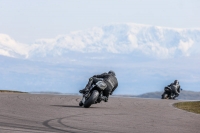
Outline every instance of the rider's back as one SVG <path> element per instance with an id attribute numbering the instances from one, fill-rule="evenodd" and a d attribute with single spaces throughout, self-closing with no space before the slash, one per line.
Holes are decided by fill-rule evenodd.
<path id="1" fill-rule="evenodd" d="M 103 74 L 97 76 L 97 77 L 105 79 L 103 80 L 108 83 L 108 84 L 112 89 L 117 87 L 118 86 L 118 82 L 116 77 L 112 75 L 107 73 L 103 73 Z"/>

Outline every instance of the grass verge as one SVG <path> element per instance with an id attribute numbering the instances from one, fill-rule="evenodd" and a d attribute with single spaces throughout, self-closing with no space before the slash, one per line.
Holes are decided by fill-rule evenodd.
<path id="1" fill-rule="evenodd" d="M 181 109 L 191 112 L 195 113 L 200 114 L 200 101 L 196 101 L 192 102 L 183 102 L 175 103 L 174 106 L 180 109 Z"/>
<path id="2" fill-rule="evenodd" d="M 8 90 L 0 90 L 0 93 L 27 93 L 25 92 L 16 91 Z"/>

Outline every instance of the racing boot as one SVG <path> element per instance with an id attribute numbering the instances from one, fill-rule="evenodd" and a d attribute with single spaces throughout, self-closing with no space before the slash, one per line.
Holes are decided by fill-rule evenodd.
<path id="1" fill-rule="evenodd" d="M 168 96 L 168 99 L 172 99 L 173 97 L 170 93 Z"/>
<path id="2" fill-rule="evenodd" d="M 93 82 L 93 78 L 90 78 L 88 82 L 88 83 L 85 88 L 79 91 L 79 92 L 84 94 L 89 91 L 89 89 L 91 86 Z"/>
<path id="3" fill-rule="evenodd" d="M 102 100 L 105 102 L 108 102 L 108 98 L 106 96 L 102 96 L 101 99 Z"/>
<path id="4" fill-rule="evenodd" d="M 173 99 L 174 99 L 180 95 L 178 93 L 174 95 Z"/>

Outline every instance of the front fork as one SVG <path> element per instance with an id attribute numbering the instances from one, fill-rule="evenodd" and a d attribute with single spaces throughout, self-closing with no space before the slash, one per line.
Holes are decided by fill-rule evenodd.
<path id="1" fill-rule="evenodd" d="M 88 99 L 90 97 L 90 93 L 89 92 L 85 94 L 84 93 L 82 100 L 81 100 L 83 104 L 85 103 L 86 99 Z"/>
<path id="2" fill-rule="evenodd" d="M 81 100 L 84 105 L 85 102 L 85 97 L 83 97 L 82 100 Z"/>

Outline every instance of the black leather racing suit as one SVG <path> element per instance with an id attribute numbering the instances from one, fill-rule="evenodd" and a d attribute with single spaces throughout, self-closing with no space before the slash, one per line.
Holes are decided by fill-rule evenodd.
<path id="1" fill-rule="evenodd" d="M 172 93 L 176 94 L 175 95 L 175 97 L 174 98 L 179 96 L 180 90 L 180 85 L 179 84 L 171 83 L 171 84 L 167 86 L 171 87 Z"/>
<path id="2" fill-rule="evenodd" d="M 116 77 L 111 74 L 105 73 L 98 75 L 94 75 L 94 76 L 90 78 L 88 84 L 85 86 L 89 89 L 91 85 L 97 83 L 98 81 L 102 81 L 102 80 L 107 84 L 107 88 L 105 88 L 105 90 L 103 92 L 103 96 L 106 96 L 108 98 L 110 94 L 112 94 L 114 90 L 118 87 L 118 82 Z"/>

